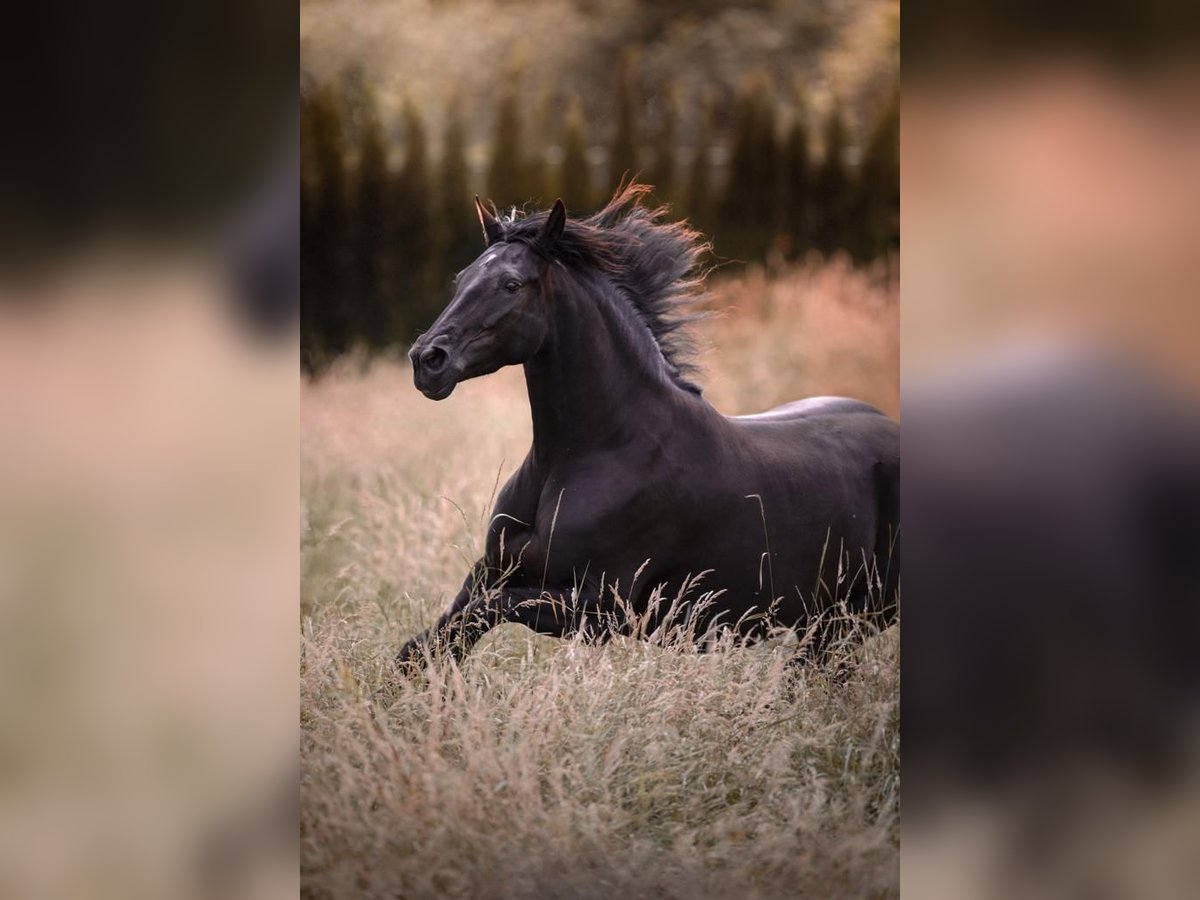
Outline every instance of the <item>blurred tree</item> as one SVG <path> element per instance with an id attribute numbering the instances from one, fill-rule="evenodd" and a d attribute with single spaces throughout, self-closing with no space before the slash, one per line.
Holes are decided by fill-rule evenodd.
<path id="1" fill-rule="evenodd" d="M 754 122 L 754 159 L 758 162 L 753 171 L 752 190 L 755 205 L 759 212 L 753 232 L 752 252 L 757 256 L 764 255 L 773 244 L 778 234 L 781 208 L 780 181 L 780 163 L 781 157 L 775 96 L 770 81 L 764 75 Z"/>
<path id="2" fill-rule="evenodd" d="M 608 184 L 610 197 L 623 182 L 639 174 L 638 153 L 638 141 L 634 87 L 635 60 L 632 54 L 628 53 L 622 58 L 617 75 L 614 105 L 614 117 L 615 125 L 609 160 Z"/>
<path id="3" fill-rule="evenodd" d="M 590 211 L 593 207 L 590 171 L 587 155 L 587 133 L 581 106 L 578 97 L 572 97 L 568 110 L 563 138 L 564 153 L 560 181 L 560 195 L 571 215 Z"/>
<path id="4" fill-rule="evenodd" d="M 730 138 L 732 146 L 728 178 L 720 205 L 720 219 L 716 234 L 718 251 L 723 255 L 747 261 L 764 257 L 776 234 L 780 199 L 778 195 L 779 158 L 776 131 L 775 105 L 769 82 L 764 75 L 748 80 L 735 105 L 733 131 Z"/>
<path id="5" fill-rule="evenodd" d="M 754 120 L 756 101 L 751 91 L 744 88 L 737 97 L 733 111 L 733 119 L 728 138 L 730 153 L 726 182 L 719 201 L 719 221 L 714 238 L 717 249 L 722 256 L 744 259 L 750 254 L 743 232 L 747 220 L 755 215 L 747 185 L 754 179 Z"/>
<path id="6" fill-rule="evenodd" d="M 710 174 L 709 155 L 713 142 L 712 102 L 710 95 L 706 92 L 701 100 L 699 107 L 699 120 L 690 169 L 686 197 L 685 210 L 693 226 L 707 233 L 711 224 L 712 201 L 710 194 Z"/>
<path id="7" fill-rule="evenodd" d="M 491 146 L 491 159 L 487 182 L 488 198 L 502 208 L 512 205 L 522 206 L 529 198 L 525 182 L 525 162 L 522 150 L 522 129 L 517 92 L 512 86 L 502 95 L 497 112 L 494 135 Z"/>
<path id="8" fill-rule="evenodd" d="M 654 186 L 656 197 L 662 202 L 676 204 L 678 199 L 676 187 L 677 151 L 677 120 L 678 112 L 675 90 L 669 85 L 662 89 L 662 108 L 657 129 L 655 133 L 653 166 L 650 175 L 650 183 Z"/>
<path id="9" fill-rule="evenodd" d="M 302 274 L 302 323 L 309 325 L 301 362 L 311 374 L 321 371 L 330 360 L 348 349 L 352 336 L 347 300 L 348 283 L 349 219 L 344 122 L 340 99 L 330 85 L 315 86 L 302 105 L 302 126 L 306 141 L 302 164 L 302 181 L 307 187 L 302 218 L 306 225 L 302 240 L 302 259 L 306 262 Z"/>
<path id="10" fill-rule="evenodd" d="M 421 117 L 409 98 L 404 104 L 405 159 L 396 184 L 392 201 L 397 217 L 395 254 L 398 261 L 398 281 L 403 313 L 395 337 L 405 343 L 414 337 L 416 331 L 429 325 L 440 310 L 442 298 L 434 283 L 437 269 L 438 236 L 432 212 L 437 197 L 431 189 L 425 131 Z"/>
<path id="11" fill-rule="evenodd" d="M 357 228 L 353 250 L 358 303 L 352 312 L 355 336 L 362 339 L 368 348 L 377 349 L 390 345 L 394 338 L 393 309 L 396 299 L 389 256 L 393 237 L 393 212 L 388 202 L 390 183 L 387 145 L 373 95 L 368 94 L 362 101 L 359 123 L 359 160 L 357 186 Z"/>
<path id="12" fill-rule="evenodd" d="M 553 142 L 553 135 L 557 130 L 553 123 L 554 98 L 548 88 L 542 87 L 538 92 L 533 108 L 533 116 L 527 133 L 524 181 L 529 199 L 538 207 L 549 206 L 554 199 L 555 180 L 547 158 L 547 149 Z"/>
<path id="13" fill-rule="evenodd" d="M 783 202 L 781 218 L 791 257 L 800 258 L 810 246 L 812 229 L 812 180 L 807 112 L 802 98 L 797 103 L 783 154 L 781 195 Z"/>
<path id="14" fill-rule="evenodd" d="M 824 132 L 823 159 L 813 182 L 814 220 L 813 245 L 828 257 L 841 250 L 849 249 L 851 242 L 850 226 L 853 199 L 851 179 L 845 163 L 847 132 L 840 105 L 835 102 L 828 115 Z"/>
<path id="15" fill-rule="evenodd" d="M 301 166 L 300 189 L 300 241 L 302 250 L 300 264 L 301 271 L 300 350 L 302 371 L 311 374 L 318 370 L 323 353 L 322 338 L 318 330 L 319 317 L 316 313 L 315 293 L 320 274 L 315 263 L 316 236 L 318 231 L 315 211 L 321 186 L 317 177 L 314 153 L 315 142 L 312 103 L 307 91 L 302 91 L 300 100 Z"/>
<path id="16" fill-rule="evenodd" d="M 440 207 L 439 218 L 443 228 L 443 260 L 433 282 L 435 286 L 444 286 L 452 276 L 471 262 L 481 248 L 479 227 L 473 205 L 466 154 L 466 138 L 458 99 L 451 102 L 447 116 L 441 164 L 441 191 L 438 199 Z"/>
<path id="17" fill-rule="evenodd" d="M 854 255 L 857 261 L 866 262 L 899 250 L 900 237 L 899 226 L 900 204 L 899 122 L 899 94 L 897 90 L 882 110 L 872 130 L 865 147 L 858 181 L 854 215 L 856 236 Z"/>

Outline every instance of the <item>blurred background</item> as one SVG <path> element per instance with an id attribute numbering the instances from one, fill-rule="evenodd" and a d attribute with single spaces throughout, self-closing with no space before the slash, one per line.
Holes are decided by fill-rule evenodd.
<path id="1" fill-rule="evenodd" d="M 0 37 L 0 100 L 7 117 L 0 147 L 0 896 L 126 898 L 296 896 L 297 705 L 294 624 L 298 588 L 297 517 L 298 180 L 296 7 L 276 0 L 219 2 L 75 4 L 13 10 Z"/>
<path id="2" fill-rule="evenodd" d="M 373 352 L 410 341 L 431 322 L 449 297 L 449 278 L 483 249 L 471 198 L 475 193 L 503 208 L 542 208 L 562 196 L 572 216 L 594 211 L 623 179 L 635 176 L 656 188 L 655 196 L 712 238 L 721 274 L 756 266 L 773 272 L 801 263 L 844 256 L 855 266 L 884 265 L 899 251 L 898 99 L 900 6 L 896 0 L 689 2 L 630 0 L 543 0 L 521 3 L 486 0 L 304 0 L 301 4 L 302 227 L 304 303 L 301 364 L 312 374 L 355 346 Z"/>
<path id="3" fill-rule="evenodd" d="M 903 345 L 905 594 L 901 706 L 904 786 L 902 890 L 919 897 L 1181 897 L 1195 894 L 1200 836 L 1200 709 L 1200 325 L 1200 78 L 1196 5 L 1168 1 L 1144 4 L 934 4 L 914 8 L 906 23 L 903 98 Z"/>

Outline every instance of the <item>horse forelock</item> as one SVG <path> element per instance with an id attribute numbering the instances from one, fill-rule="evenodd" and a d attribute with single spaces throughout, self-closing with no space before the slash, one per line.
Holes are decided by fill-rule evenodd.
<path id="1" fill-rule="evenodd" d="M 687 326 L 699 318 L 693 307 L 703 291 L 703 274 L 699 261 L 710 245 L 685 222 L 667 222 L 668 207 L 647 207 L 642 201 L 652 190 L 649 186 L 632 183 L 620 189 L 602 209 L 587 218 L 567 221 L 563 233 L 548 253 L 557 264 L 580 271 L 593 270 L 606 278 L 627 301 L 624 312 L 633 314 L 648 329 L 664 359 L 673 381 L 680 387 L 699 394 L 699 388 L 691 379 L 696 375 L 695 348 Z M 542 253 L 537 240 L 549 213 L 544 211 L 523 215 L 514 208 L 509 215 L 499 217 L 501 240 L 524 243 Z"/>

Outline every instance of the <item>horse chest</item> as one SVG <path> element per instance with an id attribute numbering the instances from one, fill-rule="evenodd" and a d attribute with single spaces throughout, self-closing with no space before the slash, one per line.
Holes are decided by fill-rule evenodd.
<path id="1" fill-rule="evenodd" d="M 551 561 L 557 563 L 576 546 L 579 527 L 560 516 L 565 500 L 552 498 L 547 502 L 544 496 L 541 500 L 529 500 L 518 507 L 507 505 L 495 513 L 489 536 L 488 556 L 501 568 L 512 570 L 518 582 L 541 583 L 547 575 L 561 569 L 561 565 L 551 566 Z M 522 515 L 509 510 L 519 509 Z"/>
<path id="2" fill-rule="evenodd" d="M 603 571 L 611 574 L 642 563 L 648 557 L 676 553 L 669 540 L 680 531 L 681 506 L 678 485 L 670 478 L 660 453 L 639 453 L 632 463 L 628 451 L 563 461 L 548 471 L 526 468 L 505 489 L 493 521 L 491 555 L 519 565 L 518 579 L 535 585 L 560 581 L 571 582 Z"/>
<path id="3" fill-rule="evenodd" d="M 607 511 L 613 499 L 611 495 L 604 503 L 596 493 L 585 489 L 577 482 L 557 487 L 549 484 L 542 493 L 528 526 L 510 522 L 504 538 L 504 556 L 519 561 L 522 580 L 540 584 L 545 580 L 571 579 L 586 570 L 594 558 L 607 556 L 611 541 L 605 539 L 612 515 Z"/>

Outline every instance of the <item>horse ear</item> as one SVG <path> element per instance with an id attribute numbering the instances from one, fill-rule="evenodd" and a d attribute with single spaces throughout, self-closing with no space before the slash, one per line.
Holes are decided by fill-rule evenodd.
<path id="1" fill-rule="evenodd" d="M 551 249 L 561 236 L 565 227 L 566 215 L 565 205 L 561 199 L 557 199 L 549 214 L 538 238 L 539 244 L 546 250 Z"/>
<path id="2" fill-rule="evenodd" d="M 475 199 L 476 210 L 485 239 L 485 245 L 490 245 L 500 239 L 502 232 L 499 221 L 491 212 L 487 210 L 476 194 Z"/>

